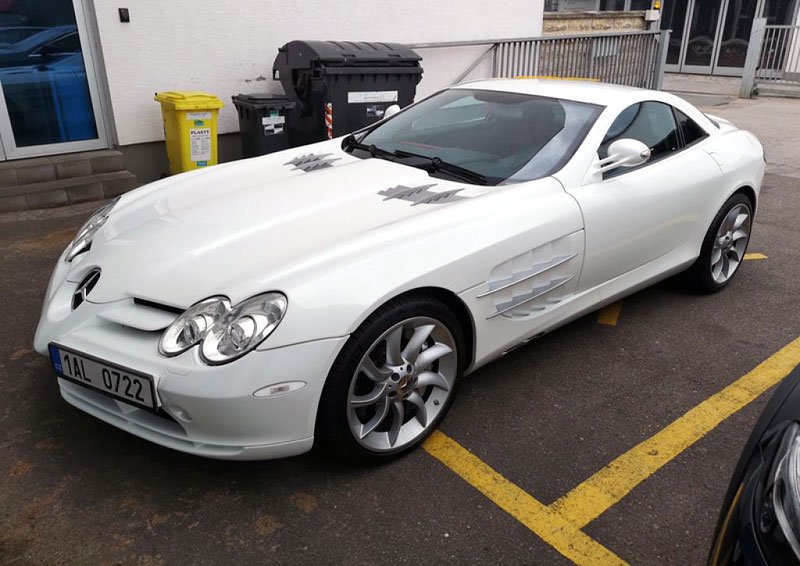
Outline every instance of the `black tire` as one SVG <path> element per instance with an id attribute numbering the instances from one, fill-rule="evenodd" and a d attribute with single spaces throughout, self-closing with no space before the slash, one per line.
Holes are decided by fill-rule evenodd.
<path id="1" fill-rule="evenodd" d="M 343 458 L 354 463 L 378 463 L 393 459 L 412 450 L 420 444 L 433 432 L 449 410 L 456 395 L 457 389 L 466 364 L 464 333 L 455 314 L 440 301 L 423 295 L 410 295 L 393 299 L 378 309 L 351 335 L 332 366 L 321 396 L 315 427 L 315 448 L 337 458 Z M 449 394 L 437 416 L 428 423 L 424 432 L 412 442 L 395 450 L 376 452 L 365 447 L 355 439 L 348 422 L 347 409 L 351 383 L 362 359 L 377 340 L 388 330 L 401 322 L 414 317 L 427 317 L 442 323 L 449 331 L 456 345 L 457 367 L 454 382 L 450 387 Z"/>
<path id="2" fill-rule="evenodd" d="M 701 294 L 715 293 L 726 287 L 733 279 L 741 264 L 736 267 L 736 271 L 726 280 L 720 283 L 713 279 L 711 267 L 711 255 L 713 251 L 715 239 L 720 226 L 727 215 L 735 206 L 744 205 L 750 214 L 751 230 L 752 232 L 753 204 L 747 196 L 741 193 L 736 193 L 729 198 L 719 211 L 712 222 L 704 238 L 700 255 L 691 267 L 682 274 L 682 281 L 690 291 Z M 749 235 L 746 243 L 749 245 Z"/>

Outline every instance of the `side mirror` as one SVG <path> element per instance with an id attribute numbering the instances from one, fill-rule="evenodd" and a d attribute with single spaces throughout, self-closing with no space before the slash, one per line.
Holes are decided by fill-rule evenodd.
<path id="1" fill-rule="evenodd" d="M 55 53 L 54 48 L 50 45 L 45 45 L 40 49 L 38 53 L 42 57 L 46 59 L 52 58 Z"/>
<path id="2" fill-rule="evenodd" d="M 651 156 L 651 151 L 645 144 L 638 140 L 626 138 L 618 140 L 609 145 L 608 150 L 608 156 L 597 163 L 598 167 L 597 172 L 602 173 L 621 167 L 635 167 L 643 164 L 649 160 Z"/>
<path id="3" fill-rule="evenodd" d="M 401 111 L 400 105 L 394 104 L 385 109 L 384 115 L 384 119 L 392 116 L 396 114 Z"/>

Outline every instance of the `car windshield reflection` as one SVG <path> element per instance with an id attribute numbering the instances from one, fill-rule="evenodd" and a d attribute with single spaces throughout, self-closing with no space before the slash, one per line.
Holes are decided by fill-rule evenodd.
<path id="1" fill-rule="evenodd" d="M 507 92 L 487 91 L 477 89 L 453 88 L 439 93 L 405 110 L 370 131 L 359 141 L 364 145 L 372 145 L 390 152 L 411 153 L 429 158 L 435 158 L 481 175 L 491 185 L 532 180 L 550 175 L 562 167 L 571 158 L 603 108 L 596 105 L 560 99 Z"/>

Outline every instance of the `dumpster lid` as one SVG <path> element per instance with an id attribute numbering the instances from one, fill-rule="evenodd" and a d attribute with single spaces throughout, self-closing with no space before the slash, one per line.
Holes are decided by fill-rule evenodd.
<path id="1" fill-rule="evenodd" d="M 409 47 L 398 43 L 338 41 L 310 41 L 294 40 L 279 48 L 279 54 L 276 59 L 274 67 L 282 66 L 288 68 L 309 68 L 315 66 L 364 66 L 377 67 L 418 66 L 422 58 Z"/>
<path id="2" fill-rule="evenodd" d="M 159 102 L 169 104 L 175 107 L 176 110 L 213 109 L 221 109 L 225 104 L 217 97 L 211 94 L 199 91 L 164 91 L 155 93 L 154 99 Z"/>
<path id="3" fill-rule="evenodd" d="M 260 107 L 292 108 L 296 104 L 290 100 L 287 96 L 281 94 L 263 93 L 253 93 L 245 94 L 241 93 L 231 97 L 235 105 L 241 104 Z"/>

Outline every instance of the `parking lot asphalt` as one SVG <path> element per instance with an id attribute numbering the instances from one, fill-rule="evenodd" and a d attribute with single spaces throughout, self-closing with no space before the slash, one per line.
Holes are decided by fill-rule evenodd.
<path id="1" fill-rule="evenodd" d="M 232 563 L 307 564 L 469 563 L 546 564 L 569 563 L 558 551 L 424 449 L 381 467 L 353 468 L 312 454 L 281 461 L 234 463 L 200 459 L 157 447 L 84 414 L 61 401 L 48 361 L 30 348 L 51 266 L 93 205 L 0 216 L 0 290 L 3 312 L 0 343 L 0 564 L 209 564 Z M 798 227 L 800 178 L 770 174 L 766 177 L 750 250 L 768 257 L 746 262 L 729 288 L 712 296 L 688 295 L 670 280 L 625 299 L 613 324 L 599 324 L 596 312 L 517 350 L 465 378 L 455 406 L 441 428 L 444 434 L 539 502 L 550 505 L 620 456 L 746 373 L 800 335 L 796 306 L 800 297 L 800 231 Z M 582 529 L 588 536 L 623 560 L 636 564 L 699 564 L 705 561 L 722 497 L 739 453 L 769 395 L 761 395 L 655 472 Z"/>

